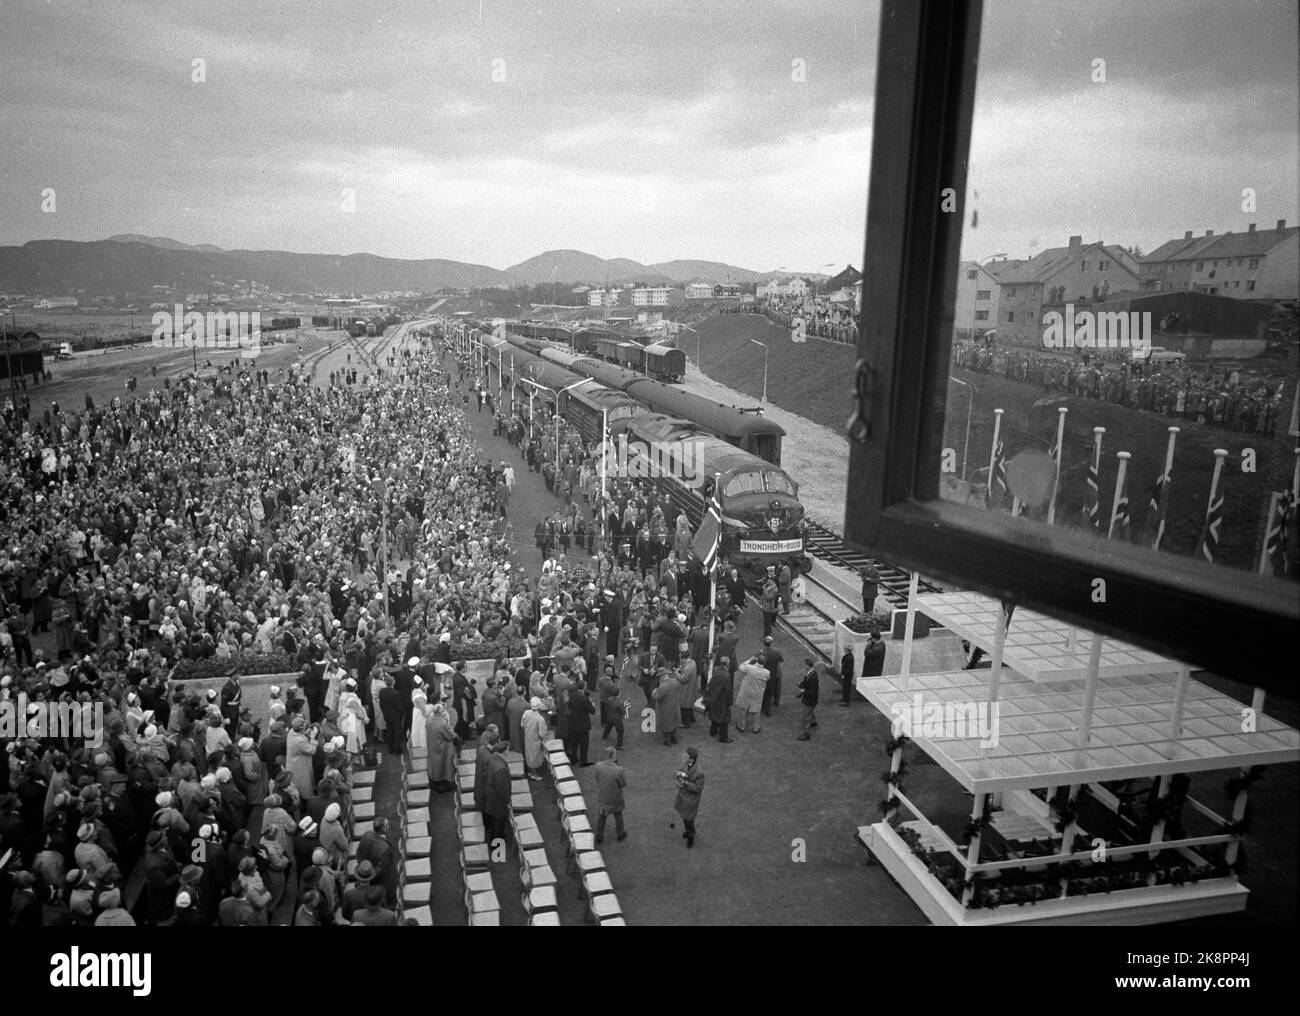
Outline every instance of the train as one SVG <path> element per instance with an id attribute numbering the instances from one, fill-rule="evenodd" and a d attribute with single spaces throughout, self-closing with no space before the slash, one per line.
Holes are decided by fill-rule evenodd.
<path id="1" fill-rule="evenodd" d="M 589 444 L 601 443 L 603 427 L 609 428 L 605 451 L 608 476 L 646 479 L 697 527 L 716 485 L 723 518 L 721 550 L 751 586 L 760 582 L 768 565 L 788 564 L 805 574 L 812 566 L 806 552 L 804 511 L 796 483 L 780 466 L 782 427 L 763 417 L 704 399 L 623 368 L 591 358 L 541 339 L 474 328 L 473 341 L 481 341 L 490 376 L 499 366 L 518 397 L 534 403 L 538 398 L 572 424 Z M 659 408 L 655 402 L 675 407 L 669 412 Z"/>
<path id="2" fill-rule="evenodd" d="M 667 383 L 681 383 L 687 370 L 685 352 L 662 343 L 641 344 L 620 333 L 602 329 L 572 329 L 562 325 L 548 325 L 529 322 L 510 322 L 506 327 L 513 333 L 522 337 L 566 346 L 576 353 L 600 359 Z"/>

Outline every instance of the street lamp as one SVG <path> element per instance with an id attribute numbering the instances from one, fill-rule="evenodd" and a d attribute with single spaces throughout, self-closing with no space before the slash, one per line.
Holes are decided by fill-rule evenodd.
<path id="1" fill-rule="evenodd" d="M 964 482 L 967 478 L 967 458 L 968 454 L 971 419 L 971 411 L 973 400 L 973 395 L 976 390 L 974 386 L 967 382 L 952 376 L 948 379 L 968 388 L 968 408 L 966 424 L 965 440 L 962 463 L 962 477 Z"/>
<path id="2" fill-rule="evenodd" d="M 542 384 L 534 380 L 522 378 L 521 382 L 533 388 L 547 391 L 554 397 L 555 403 L 554 412 L 555 434 L 555 454 L 554 465 L 557 476 L 559 472 L 559 453 L 560 449 L 559 432 L 560 417 L 559 396 L 574 388 L 586 383 L 590 379 L 582 378 L 558 390 Z M 530 391 L 530 427 L 532 423 L 532 417 L 531 404 L 532 395 Z"/>
<path id="3" fill-rule="evenodd" d="M 764 359 L 763 390 L 762 403 L 766 406 L 767 400 L 768 353 L 768 349 L 767 344 L 752 338 L 748 340 L 753 344 L 760 345 L 764 350 Z"/>
<path id="4" fill-rule="evenodd" d="M 693 327 L 683 323 L 679 323 L 678 328 L 690 331 L 695 333 L 697 337 L 697 358 L 696 356 L 697 369 L 702 372 L 701 357 L 700 334 L 699 330 Z"/>

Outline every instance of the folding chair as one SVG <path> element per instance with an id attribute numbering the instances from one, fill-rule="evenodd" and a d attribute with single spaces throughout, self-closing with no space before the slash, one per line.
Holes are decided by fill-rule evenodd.
<path id="1" fill-rule="evenodd" d="M 521 896 L 521 902 L 525 911 L 530 917 L 540 911 L 555 911 L 559 907 L 555 888 L 551 886 L 544 886 L 525 891 Z"/>
<path id="2" fill-rule="evenodd" d="M 562 926 L 558 912 L 553 910 L 539 911 L 528 919 L 528 926 Z"/>
<path id="3" fill-rule="evenodd" d="M 613 889 L 611 881 L 607 872 L 602 870 L 583 875 L 579 892 L 580 897 L 594 896 L 603 893 L 612 893 Z"/>
<path id="4" fill-rule="evenodd" d="M 462 871 L 467 877 L 470 872 L 487 871 L 489 866 L 490 856 L 489 848 L 485 843 L 481 843 L 463 845 L 460 854 L 460 859 Z"/>
<path id="5" fill-rule="evenodd" d="M 588 913 L 593 921 L 600 923 L 609 919 L 622 917 L 621 909 L 617 899 L 613 893 L 609 892 L 589 897 L 588 902 Z"/>

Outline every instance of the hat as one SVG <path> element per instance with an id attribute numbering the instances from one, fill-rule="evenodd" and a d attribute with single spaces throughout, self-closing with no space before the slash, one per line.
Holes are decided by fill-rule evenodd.
<path id="1" fill-rule="evenodd" d="M 155 803 L 161 808 L 166 808 L 171 805 L 173 798 L 171 793 L 167 791 L 164 791 L 157 794 L 155 798 Z"/>
<path id="2" fill-rule="evenodd" d="M 367 882 L 371 880 L 375 877 L 375 870 L 373 864 L 367 860 L 363 860 L 357 866 L 355 872 L 355 877 L 358 882 Z"/>
<path id="3" fill-rule="evenodd" d="M 772 644 L 774 640 L 772 636 L 769 635 L 764 637 L 764 642 L 767 644 Z"/>
<path id="4" fill-rule="evenodd" d="M 226 783 L 230 782 L 232 775 L 229 769 L 223 766 L 218 768 L 215 775 L 218 783 Z"/>
<path id="5" fill-rule="evenodd" d="M 322 847 L 318 847 L 313 850 L 311 857 L 312 864 L 317 865 L 323 865 L 327 863 L 329 858 L 328 852 Z"/>
<path id="6" fill-rule="evenodd" d="M 407 661 L 407 666 L 412 668 L 418 666 L 420 662 L 420 656 L 411 656 Z"/>
<path id="7" fill-rule="evenodd" d="M 188 908 L 192 903 L 192 898 L 188 892 L 183 890 L 177 893 L 174 903 L 176 907 L 181 909 Z"/>
<path id="8" fill-rule="evenodd" d="M 166 836 L 164 831 L 160 829 L 155 829 L 150 832 L 146 838 L 147 846 L 156 848 L 164 844 L 166 840 Z"/>
<path id="9" fill-rule="evenodd" d="M 84 823 L 78 828 L 77 833 L 78 839 L 83 842 L 87 842 L 94 838 L 97 829 L 93 823 Z"/>
<path id="10" fill-rule="evenodd" d="M 686 749 L 686 754 L 693 759 L 698 758 L 699 752 L 697 748 L 693 746 L 688 746 Z"/>
<path id="11" fill-rule="evenodd" d="M 317 825 L 313 819 L 309 816 L 305 816 L 299 823 L 299 828 L 302 833 L 309 836 L 314 834 L 317 829 Z"/>
<path id="12" fill-rule="evenodd" d="M 200 785 L 204 790 L 216 788 L 218 780 L 216 774 L 210 773 L 204 775 L 200 781 Z"/>
<path id="13" fill-rule="evenodd" d="M 341 807 L 336 803 L 332 803 L 327 806 L 324 813 L 324 817 L 326 821 L 336 821 L 339 817 L 341 813 Z"/>
<path id="14" fill-rule="evenodd" d="M 216 827 L 211 824 L 203 824 L 198 831 L 199 838 L 206 840 L 211 839 L 215 836 L 216 831 Z"/>
<path id="15" fill-rule="evenodd" d="M 180 873 L 181 883 L 190 884 L 197 882 L 202 878 L 203 870 L 198 865 L 190 864 L 184 867 Z"/>
<path id="16" fill-rule="evenodd" d="M 544 707 L 541 699 L 537 697 L 533 697 L 530 701 L 530 706 L 534 711 L 539 711 Z"/>
<path id="17" fill-rule="evenodd" d="M 242 751 L 246 751 L 254 747 L 254 742 L 252 738 L 246 736 L 240 738 L 237 746 Z"/>

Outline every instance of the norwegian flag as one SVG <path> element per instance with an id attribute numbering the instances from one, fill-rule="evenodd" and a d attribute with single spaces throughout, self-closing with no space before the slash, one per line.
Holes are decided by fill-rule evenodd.
<path id="1" fill-rule="evenodd" d="M 722 513 L 718 493 L 718 485 L 715 479 L 712 496 L 692 545 L 692 551 L 700 561 L 707 577 L 713 579 L 718 568 L 722 526 Z"/>
<path id="2" fill-rule="evenodd" d="M 996 446 L 993 466 L 986 489 L 986 508 L 992 508 L 995 498 L 995 488 L 1000 491 L 1000 496 L 1005 496 L 1008 490 L 1004 442 L 999 440 Z"/>
<path id="3" fill-rule="evenodd" d="M 1208 562 L 1213 562 L 1220 545 L 1220 530 L 1223 518 L 1224 498 L 1221 492 L 1216 490 L 1208 506 L 1199 548 L 1201 554 Z"/>
<path id="4" fill-rule="evenodd" d="M 1150 544 L 1153 549 L 1159 549 L 1165 532 L 1168 506 L 1168 493 L 1172 477 L 1171 471 L 1163 474 L 1155 480 L 1149 502 L 1145 525 L 1144 537 Z"/>
<path id="5" fill-rule="evenodd" d="M 1129 502 L 1127 492 L 1127 477 L 1121 477 L 1121 485 L 1113 513 L 1110 526 L 1110 537 L 1128 541 L 1130 530 L 1130 517 Z"/>
<path id="6" fill-rule="evenodd" d="M 1086 481 L 1085 497 L 1083 511 L 1083 520 L 1085 527 L 1095 530 L 1099 529 L 1100 518 L 1099 513 L 1099 472 L 1098 455 L 1094 454 L 1089 463 Z"/>
<path id="7" fill-rule="evenodd" d="M 1295 498 L 1291 489 L 1275 495 L 1277 508 L 1266 536 L 1266 557 L 1276 577 L 1285 577 L 1287 573 L 1289 535 L 1295 521 Z"/>

